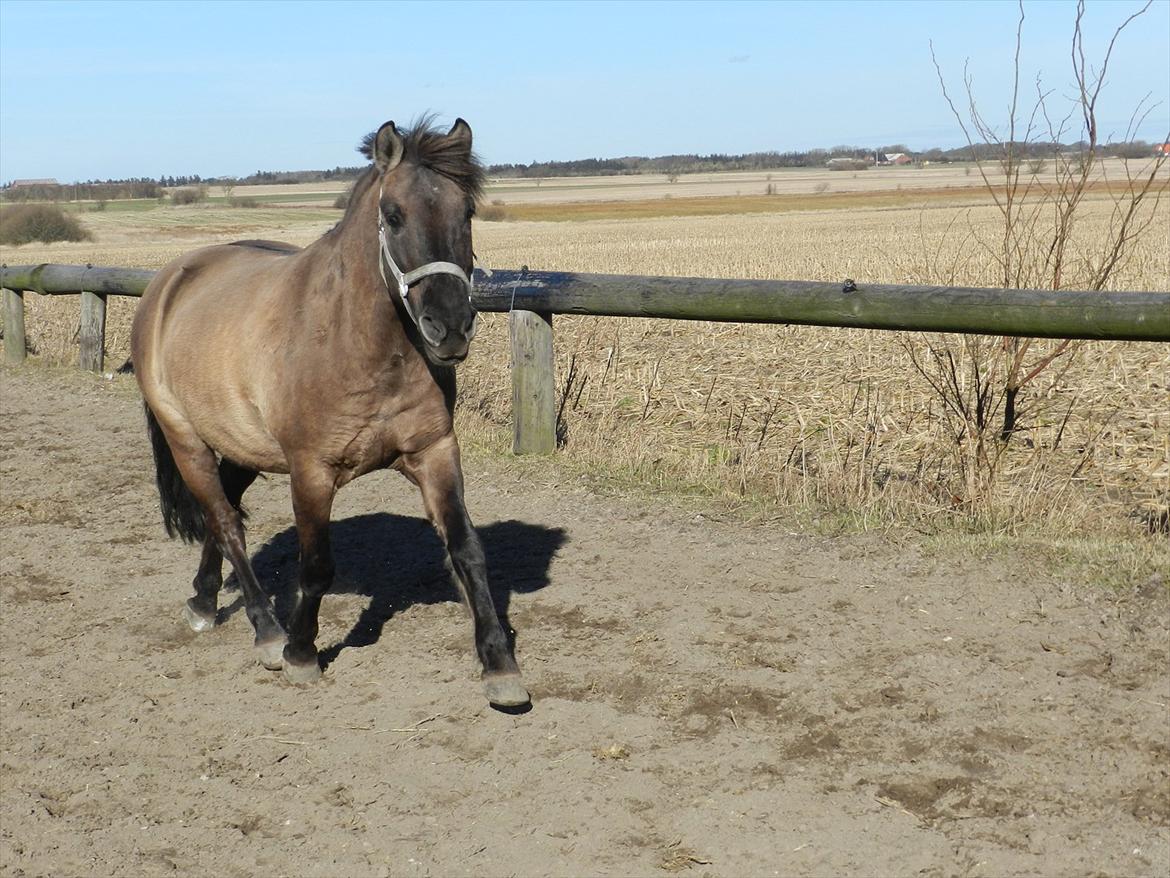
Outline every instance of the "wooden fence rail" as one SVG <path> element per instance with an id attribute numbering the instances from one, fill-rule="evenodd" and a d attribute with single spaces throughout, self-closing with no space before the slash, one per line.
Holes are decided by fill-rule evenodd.
<path id="1" fill-rule="evenodd" d="M 513 376 L 514 450 L 518 453 L 549 453 L 555 449 L 555 395 L 553 375 L 552 314 L 647 317 L 709 321 L 799 324 L 908 331 L 955 332 L 1009 336 L 1170 342 L 1170 292 L 1049 291 L 788 281 L 630 276 L 524 270 L 476 272 L 473 302 L 479 311 L 510 312 Z M 81 294 L 80 366 L 99 372 L 103 367 L 105 304 L 107 295 L 141 296 L 155 272 L 137 269 L 45 264 L 0 268 L 5 332 L 5 359 L 12 364 L 25 359 L 23 293 L 31 291 L 42 295 Z"/>

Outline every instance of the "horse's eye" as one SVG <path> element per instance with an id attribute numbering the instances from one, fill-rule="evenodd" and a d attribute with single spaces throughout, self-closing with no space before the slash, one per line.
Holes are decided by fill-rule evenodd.
<path id="1" fill-rule="evenodd" d="M 383 211 L 386 225 L 391 229 L 395 231 L 399 230 L 403 224 L 402 216 L 397 207 L 389 209 Z"/>

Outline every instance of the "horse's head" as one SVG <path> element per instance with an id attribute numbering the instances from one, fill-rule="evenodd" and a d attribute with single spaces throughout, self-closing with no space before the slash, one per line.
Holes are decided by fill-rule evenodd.
<path id="1" fill-rule="evenodd" d="M 473 262 L 471 220 L 482 184 L 483 170 L 472 154 L 472 131 L 465 121 L 459 118 L 445 136 L 421 123 L 403 136 L 391 121 L 380 127 L 369 146 L 375 165 L 380 248 L 380 264 L 391 295 L 400 298 L 409 319 L 416 325 L 426 357 L 437 365 L 452 365 L 465 359 L 477 325 L 476 312 L 470 301 Z"/>

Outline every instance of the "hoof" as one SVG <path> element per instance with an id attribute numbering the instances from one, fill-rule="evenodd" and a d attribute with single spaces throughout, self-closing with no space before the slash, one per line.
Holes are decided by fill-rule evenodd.
<path id="1" fill-rule="evenodd" d="M 506 708 L 517 708 L 530 704 L 531 700 L 528 691 L 523 685 L 521 676 L 517 673 L 497 673 L 483 675 L 484 690 L 488 700 L 492 706 Z"/>
<path id="2" fill-rule="evenodd" d="M 283 662 L 283 671 L 285 679 L 289 682 L 298 685 L 315 683 L 321 676 L 321 668 L 315 655 L 311 661 L 303 664 L 293 662 L 285 658 Z"/>
<path id="3" fill-rule="evenodd" d="M 193 632 L 200 633 L 208 631 L 215 627 L 215 615 L 213 614 L 209 617 L 204 615 L 193 607 L 190 600 L 184 605 L 183 614 L 184 618 Z"/>
<path id="4" fill-rule="evenodd" d="M 262 643 L 258 642 L 254 645 L 257 661 L 268 670 L 280 670 L 284 665 L 283 652 L 286 641 L 282 637 Z"/>

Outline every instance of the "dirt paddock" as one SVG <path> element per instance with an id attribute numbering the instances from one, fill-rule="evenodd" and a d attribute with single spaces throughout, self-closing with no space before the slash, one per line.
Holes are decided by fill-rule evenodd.
<path id="1" fill-rule="evenodd" d="M 633 875 L 1165 875 L 1170 867 L 1170 749 L 1168 738 L 1170 605 L 1157 579 L 1114 591 L 1069 581 L 1016 557 L 946 556 L 907 536 L 826 537 L 720 521 L 677 508 L 601 498 L 576 485 L 528 484 L 500 462 L 474 458 L 467 464 L 469 508 L 483 536 L 498 604 L 517 632 L 517 654 L 536 702 L 524 716 L 496 713 L 481 699 L 469 628 L 413 489 L 393 473 L 365 477 L 342 492 L 334 514 L 338 585 L 324 603 L 320 639 L 327 667 L 321 684 L 299 690 L 254 664 L 238 592 L 227 591 L 216 631 L 192 635 L 180 617 L 198 553 L 162 536 L 138 397 L 131 380 L 26 368 L 1 372 L 0 871 L 6 875 L 100 876 Z M 286 613 L 297 561 L 285 478 L 274 476 L 249 491 L 250 549 L 281 613 Z"/>

